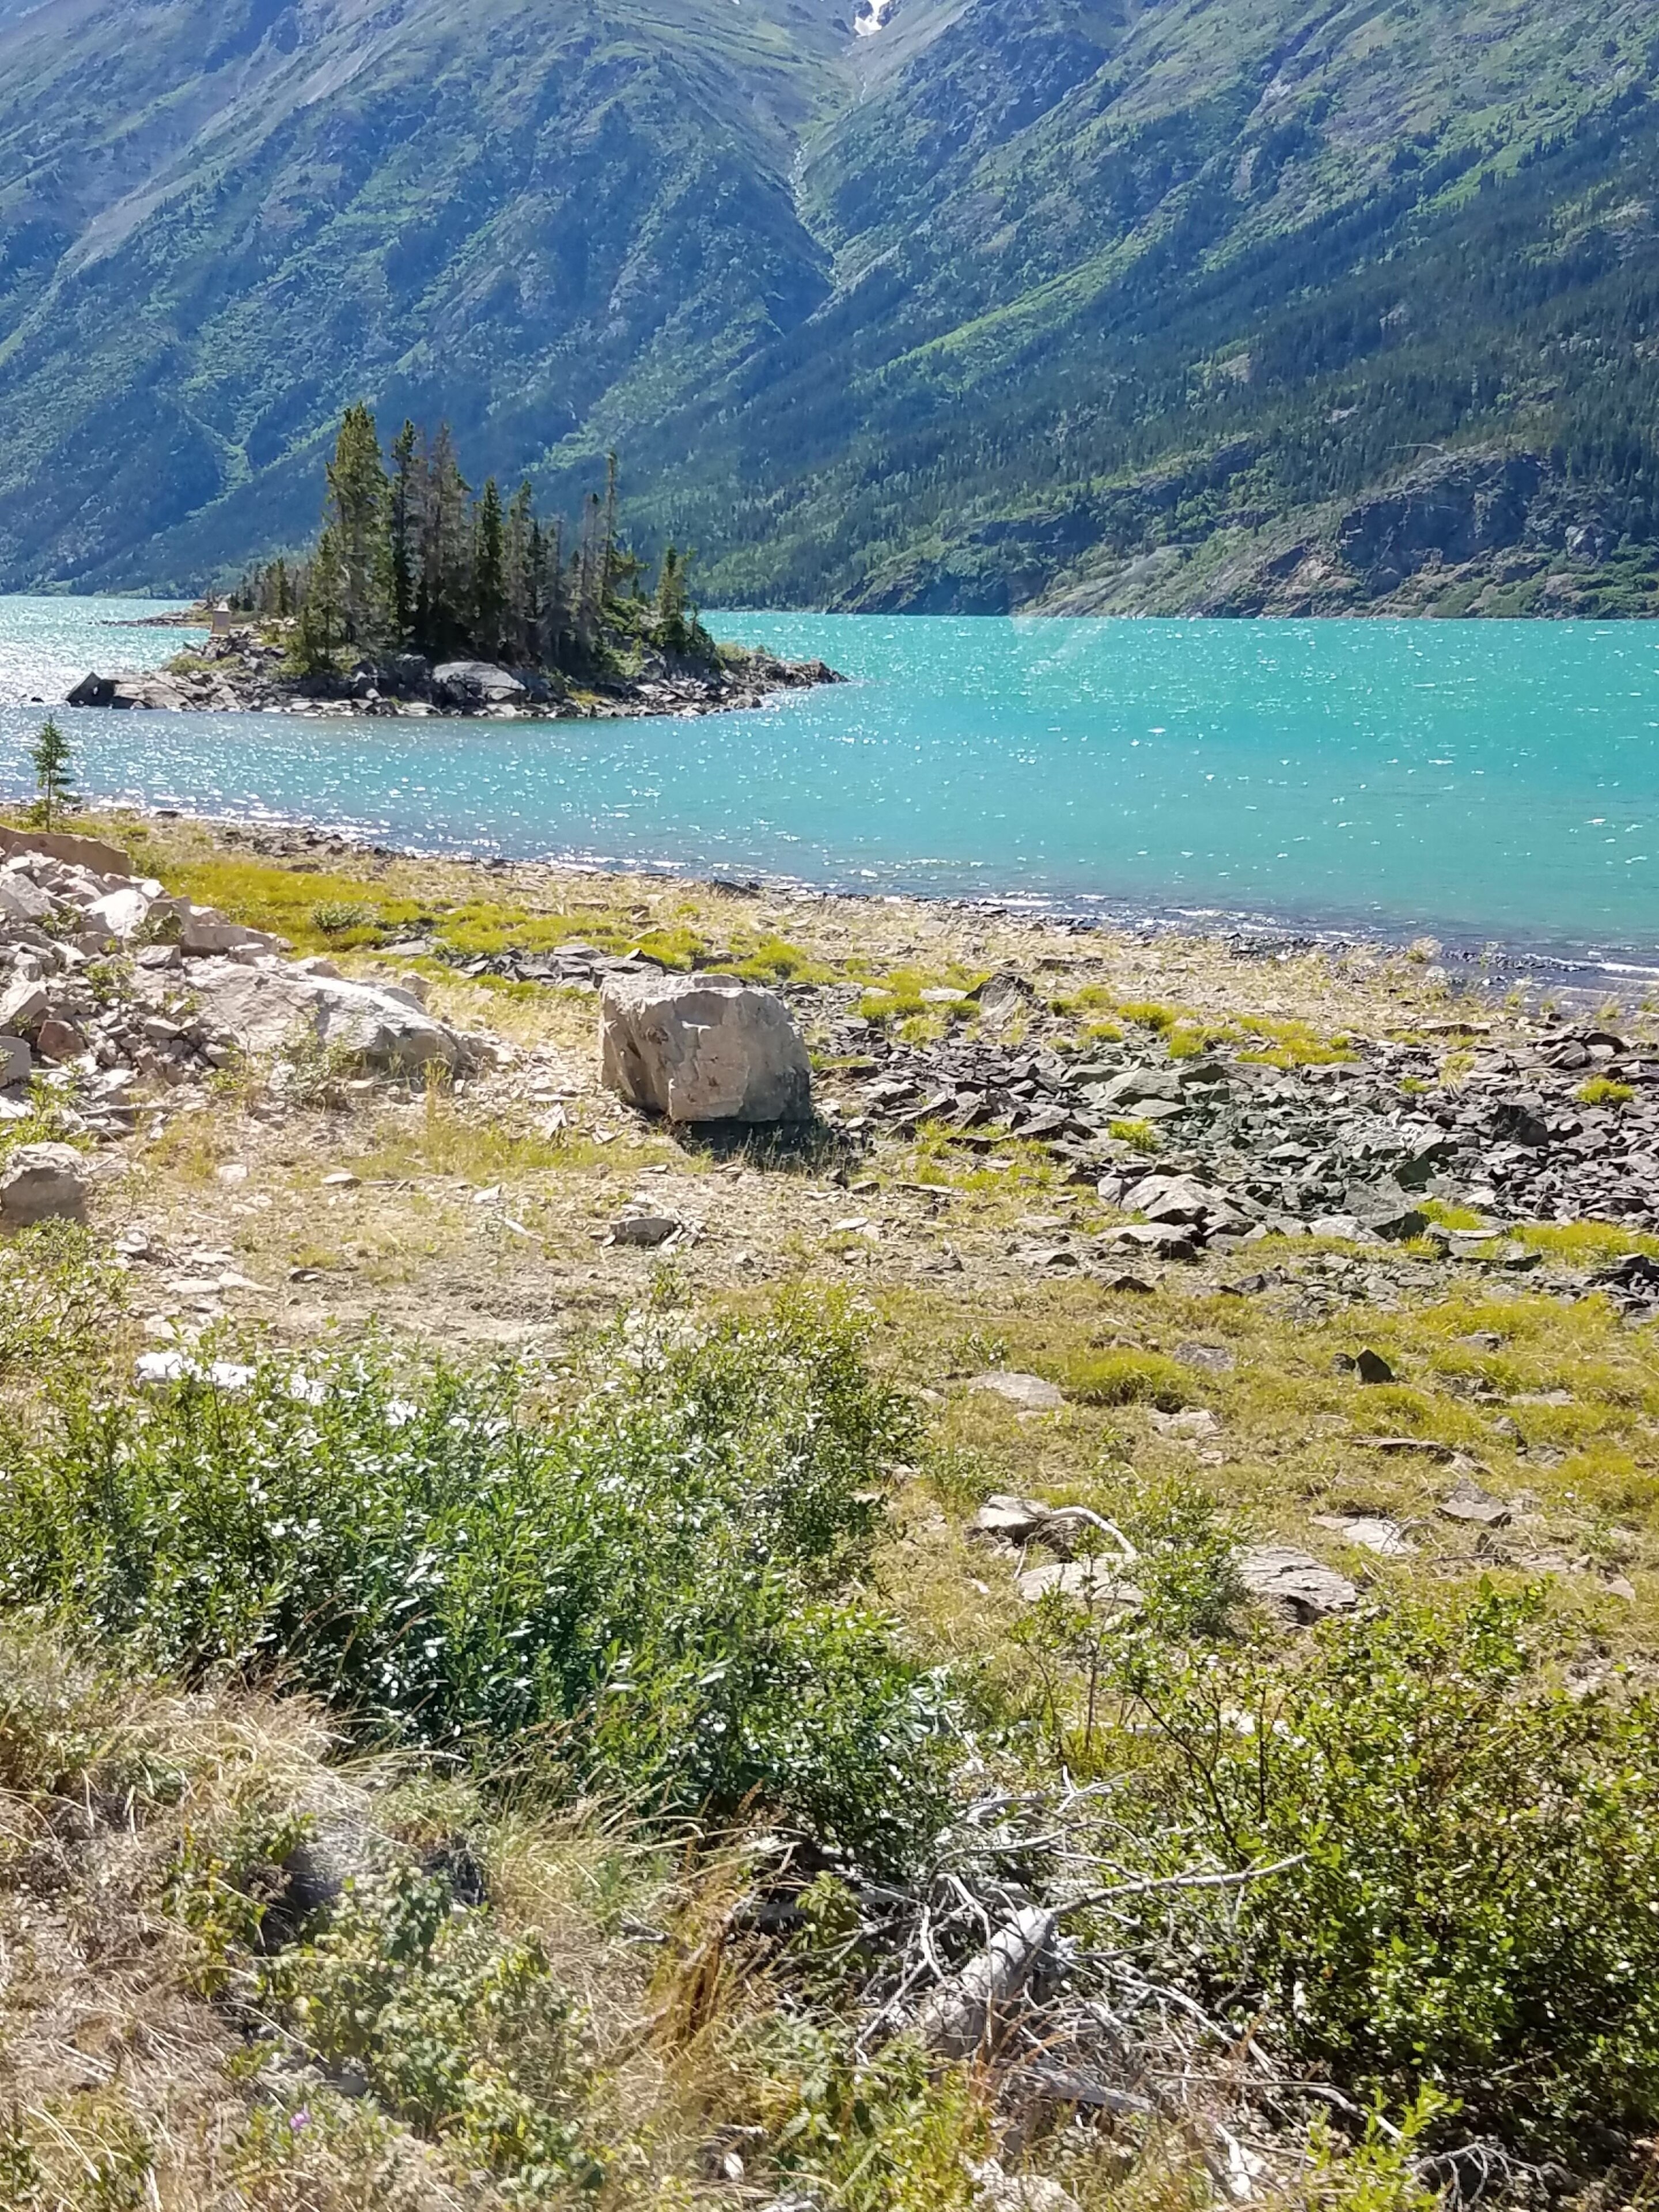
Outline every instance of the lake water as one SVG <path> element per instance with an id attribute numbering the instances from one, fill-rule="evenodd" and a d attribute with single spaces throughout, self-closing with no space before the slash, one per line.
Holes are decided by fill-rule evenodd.
<path id="1" fill-rule="evenodd" d="M 854 680 L 747 712 L 701 719 L 501 726 L 441 721 L 300 721 L 276 716 L 67 714 L 84 788 L 100 796 L 219 814 L 305 817 L 422 849 L 569 856 L 708 873 L 777 876 L 845 888 L 1029 899 L 1070 908 L 1212 913 L 1659 954 L 1659 625 L 1181 622 L 728 615 L 709 618 L 717 634 L 828 660 Z M 0 698 L 59 696 L 87 667 L 158 663 L 185 641 L 179 633 L 107 627 L 155 603 L 0 599 Z M 0 707 L 0 790 L 24 787 L 21 748 L 40 713 Z"/>

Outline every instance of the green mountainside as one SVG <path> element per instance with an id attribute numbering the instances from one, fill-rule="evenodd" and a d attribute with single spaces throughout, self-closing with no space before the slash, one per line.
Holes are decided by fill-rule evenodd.
<path id="1" fill-rule="evenodd" d="M 573 511 L 609 447 L 623 454 L 628 520 L 645 550 L 693 542 L 711 600 L 939 610 L 1653 611 L 1659 560 L 1659 22 L 1647 0 L 899 0 L 861 37 L 843 0 L 49 0 L 22 13 L 0 3 L 0 583 L 193 585 L 311 535 L 321 446 L 346 403 L 452 422 L 477 464 Z"/>

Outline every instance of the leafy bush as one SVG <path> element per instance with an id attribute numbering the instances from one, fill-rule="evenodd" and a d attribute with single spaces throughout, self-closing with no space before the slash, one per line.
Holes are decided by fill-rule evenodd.
<path id="1" fill-rule="evenodd" d="M 258 1970 L 261 1997 L 309 2051 L 331 2069 L 356 2066 L 384 2106 L 428 2135 L 448 2139 L 468 2160 L 509 2181 L 508 2201 L 542 2203 L 563 2184 L 595 2185 L 602 2175 L 572 2116 L 579 2100 L 579 2023 L 536 1941 L 505 1939 L 485 1912 L 454 1911 L 448 1883 L 404 1863 L 355 1881 L 319 1932 Z"/>
<path id="2" fill-rule="evenodd" d="M 123 1306 L 124 1279 L 99 1253 L 88 1234 L 76 1224 L 54 1220 L 26 1229 L 0 1246 L 0 1377 L 43 1370 L 50 1362 L 90 1362 L 106 1347 L 111 1327 Z"/>
<path id="3" fill-rule="evenodd" d="M 514 1371 L 439 1372 L 415 1390 L 371 1355 L 311 1363 L 267 1358 L 240 1395 L 190 1381 L 154 1404 L 79 1402 L 33 1446 L 16 1447 L 0 1489 L 0 1600 L 58 1606 L 106 1632 L 135 1638 L 149 1661 L 190 1674 L 220 1666 L 309 1686 L 368 1731 L 462 1753 L 499 1772 L 504 1758 L 669 1809 L 731 1813 L 752 1795 L 871 1853 L 896 1852 L 932 1818 L 939 1754 L 937 1686 L 897 1657 L 884 1620 L 850 1595 L 881 1521 L 881 1467 L 914 1448 L 913 1415 L 863 1364 L 858 1331 L 841 1311 L 801 1307 L 694 1336 L 668 1316 L 643 1316 L 611 1343 L 598 1388 L 566 1419 L 537 1419 Z"/>
<path id="4" fill-rule="evenodd" d="M 1238 2019 L 1270 2020 L 1299 2057 L 1363 2096 L 1407 2106 L 1426 2087 L 1457 2102 L 1462 2129 L 1569 2160 L 1588 2130 L 1650 2130 L 1659 2118 L 1659 1780 L 1653 1755 L 1659 1709 L 1649 1696 L 1573 1698 L 1548 1675 L 1552 1644 L 1539 1600 L 1483 1592 L 1449 1611 L 1411 1603 L 1321 1632 L 1303 1666 L 1286 1669 L 1263 1655 L 1182 1656 L 1149 1634 L 1124 1638 L 1118 1677 L 1139 1713 L 1134 1808 L 1119 1810 L 1120 1832 L 1164 1839 L 1148 1860 L 1159 1874 L 1204 1864 L 1238 1869 L 1292 1860 L 1284 1870 L 1231 1892 L 1192 1889 L 1161 1895 L 1142 1932 L 1188 1972 L 1203 2002 Z"/>

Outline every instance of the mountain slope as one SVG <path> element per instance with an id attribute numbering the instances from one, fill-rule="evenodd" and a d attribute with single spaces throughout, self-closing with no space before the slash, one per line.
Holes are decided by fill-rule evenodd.
<path id="1" fill-rule="evenodd" d="M 623 450 L 638 532 L 699 545 L 706 588 L 720 598 L 892 607 L 1322 610 L 1366 605 L 1647 608 L 1658 518 L 1658 38 L 1647 0 L 902 0 L 866 38 L 826 0 L 46 0 L 0 27 L 0 580 L 185 583 L 306 534 L 315 515 L 319 442 L 343 403 L 362 393 L 386 416 L 447 414 L 490 469 L 533 469 L 547 495 L 574 499 L 607 445 Z"/>

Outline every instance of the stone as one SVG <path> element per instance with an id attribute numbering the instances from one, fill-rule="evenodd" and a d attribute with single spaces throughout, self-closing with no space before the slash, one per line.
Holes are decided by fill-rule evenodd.
<path id="1" fill-rule="evenodd" d="M 276 953 L 287 949 L 285 940 L 271 933 L 239 925 L 212 909 L 197 907 L 184 902 L 157 902 L 155 905 L 178 915 L 179 931 L 176 941 L 182 953 L 193 958 L 237 952 Z"/>
<path id="2" fill-rule="evenodd" d="M 1385 1358 L 1373 1349 L 1367 1347 L 1361 1350 L 1355 1359 L 1355 1369 L 1360 1382 L 1364 1384 L 1382 1384 L 1392 1382 L 1396 1379 L 1393 1369 Z"/>
<path id="3" fill-rule="evenodd" d="M 55 901 L 26 874 L 9 871 L 0 873 L 0 921 L 22 923 L 40 921 L 54 911 Z"/>
<path id="4" fill-rule="evenodd" d="M 87 1186 L 82 1155 L 63 1143 L 46 1142 L 19 1146 L 9 1154 L 0 1174 L 0 1226 L 11 1231 L 54 1218 L 81 1220 L 84 1216 Z"/>
<path id="5" fill-rule="evenodd" d="M 64 833 L 42 830 L 0 829 L 0 860 L 26 853 L 42 855 L 104 877 L 129 877 L 134 872 L 131 857 L 121 848 L 97 839 Z"/>
<path id="6" fill-rule="evenodd" d="M 431 672 L 431 684 L 435 703 L 465 711 L 500 705 L 524 703 L 529 696 L 525 684 L 506 667 L 479 661 L 452 661 L 438 665 Z"/>
<path id="7" fill-rule="evenodd" d="M 1060 1409 L 1065 1403 L 1063 1394 L 1053 1382 L 1036 1376 L 1016 1371 L 990 1370 L 972 1379 L 967 1386 L 970 1390 L 995 1394 L 1025 1412 L 1048 1412 Z"/>
<path id="8" fill-rule="evenodd" d="M 374 1071 L 416 1075 L 434 1064 L 453 1071 L 471 1064 L 471 1049 L 457 1033 L 402 999 L 368 985 L 301 973 L 286 965 L 252 966 L 225 957 L 193 963 L 190 981 L 203 1022 L 251 1054 L 272 1052 L 301 1032 L 309 1032 L 320 1048 L 340 1051 Z"/>
<path id="9" fill-rule="evenodd" d="M 117 939 L 126 940 L 144 925 L 154 902 L 137 884 L 120 887 L 99 898 L 85 912 L 88 925 Z"/>
<path id="10" fill-rule="evenodd" d="M 0 1090 L 27 1082 L 32 1073 L 32 1055 L 28 1042 L 20 1037 L 0 1034 Z"/>
<path id="11" fill-rule="evenodd" d="M 1114 1246 L 1171 1261 L 1190 1261 L 1198 1257 L 1199 1240 L 1194 1231 L 1174 1224 L 1130 1224 L 1111 1231 L 1109 1242 Z"/>
<path id="12" fill-rule="evenodd" d="M 1283 1607 L 1301 1625 L 1310 1625 L 1328 1617 L 1353 1610 L 1358 1601 L 1358 1592 L 1352 1582 L 1306 1553 L 1287 1547 L 1268 1546 L 1246 1548 L 1238 1553 L 1237 1564 L 1246 1590 L 1253 1596 Z"/>
<path id="13" fill-rule="evenodd" d="M 775 991 L 732 979 L 654 974 L 606 977 L 601 994 L 600 1072 L 602 1083 L 635 1105 L 680 1122 L 735 1121 L 761 1123 L 806 1121 L 811 1115 L 811 1073 L 806 1050 L 788 1006 Z"/>
<path id="14" fill-rule="evenodd" d="M 1146 1102 L 1158 1101 L 1178 1105 L 1182 1103 L 1181 1079 L 1176 1068 L 1143 1066 L 1127 1069 L 1097 1087 L 1092 1096 L 1103 1109 L 1122 1111 Z"/>
<path id="15" fill-rule="evenodd" d="M 1022 1599 L 1033 1603 L 1054 1590 L 1094 1607 L 1122 1612 L 1138 1611 L 1145 1601 L 1141 1589 L 1122 1575 L 1121 1560 L 1091 1558 L 1040 1566 L 1024 1571 L 1017 1578 L 1016 1588 Z"/>
<path id="16" fill-rule="evenodd" d="M 613 1243 L 654 1249 L 665 1243 L 678 1232 L 682 1224 L 672 1216 L 631 1212 L 620 1218 L 611 1225 L 609 1241 Z"/>
<path id="17" fill-rule="evenodd" d="M 1537 1150 L 1548 1145 L 1549 1133 L 1540 1100 L 1529 1097 L 1501 1101 L 1493 1112 L 1492 1126 L 1495 1135 L 1503 1140 Z"/>
<path id="18" fill-rule="evenodd" d="M 1316 1218 L 1310 1224 L 1310 1234 L 1316 1237 L 1364 1244 L 1373 1243 L 1381 1241 L 1352 1213 L 1335 1213 Z"/>
<path id="19" fill-rule="evenodd" d="M 1489 1494 L 1467 1476 L 1462 1478 L 1450 1493 L 1439 1503 L 1437 1510 L 1443 1518 L 1490 1528 L 1507 1526 L 1512 1519 L 1512 1509 L 1504 1502 Z"/>
<path id="20" fill-rule="evenodd" d="M 74 1058 L 86 1049 L 87 1037 L 76 1024 L 49 1014 L 40 1024 L 35 1033 L 35 1046 L 41 1058 L 46 1061 L 59 1062 Z"/>
<path id="21" fill-rule="evenodd" d="M 1220 1434 L 1220 1425 L 1215 1414 L 1207 1408 L 1194 1408 L 1173 1413 L 1151 1412 L 1150 1419 L 1153 1427 L 1160 1434 L 1180 1440 L 1194 1441 L 1210 1438 Z"/>
<path id="22" fill-rule="evenodd" d="M 1406 1556 L 1414 1553 L 1417 1548 L 1397 1522 L 1379 1515 L 1315 1515 L 1312 1524 L 1337 1533 L 1345 1541 L 1386 1557 Z"/>

